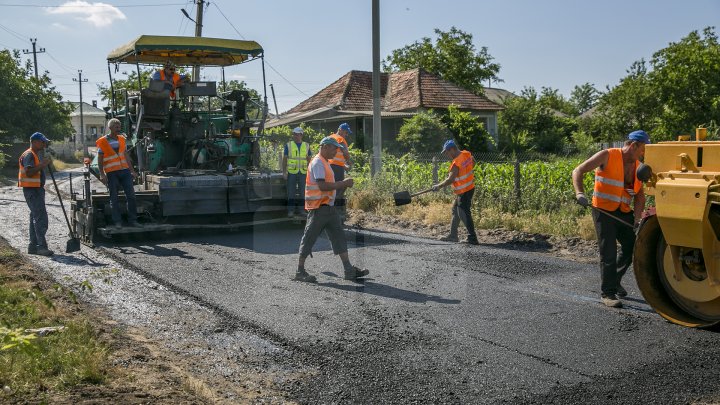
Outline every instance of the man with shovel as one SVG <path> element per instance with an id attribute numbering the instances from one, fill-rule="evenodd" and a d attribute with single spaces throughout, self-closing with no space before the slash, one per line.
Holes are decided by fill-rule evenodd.
<path id="1" fill-rule="evenodd" d="M 472 199 L 474 192 L 474 160 L 470 152 L 466 150 L 460 151 L 456 144 L 453 140 L 447 140 L 444 145 L 442 152 L 452 161 L 447 178 L 442 182 L 433 186 L 433 191 L 436 191 L 451 184 L 456 197 L 452 209 L 452 216 L 450 234 L 440 240 L 454 242 L 458 242 L 458 230 L 459 222 L 462 221 L 466 228 L 468 233 L 468 238 L 463 242 L 474 245 L 479 244 L 475 230 L 471 210 Z"/>
<path id="2" fill-rule="evenodd" d="M 575 168 L 571 174 L 577 203 L 584 207 L 591 206 L 584 192 L 583 177 L 590 170 L 595 170 L 595 180 L 592 201 L 592 215 L 596 231 L 601 262 L 601 301 L 605 306 L 618 308 L 623 306 L 620 298 L 627 297 L 627 292 L 620 284 L 621 279 L 631 264 L 635 238 L 633 225 L 639 223 L 645 204 L 645 198 L 642 187 L 642 183 L 636 176 L 639 161 L 644 155 L 645 145 L 651 143 L 648 134 L 641 130 L 630 133 L 627 140 L 622 148 L 611 148 L 598 152 Z M 621 253 L 617 256 L 617 241 L 621 242 Z"/>
<path id="3" fill-rule="evenodd" d="M 329 162 L 341 146 L 333 137 L 326 137 L 321 140 L 319 153 L 314 157 L 309 166 L 306 177 L 305 194 L 305 209 L 309 212 L 303 236 L 300 244 L 298 266 L 294 280 L 315 283 L 316 277 L 307 273 L 304 266 L 307 257 L 311 254 L 313 246 L 324 229 L 332 245 L 333 253 L 340 256 L 343 266 L 345 280 L 354 280 L 367 275 L 370 271 L 360 269 L 352 265 L 349 259 L 346 240 L 339 215 L 334 204 L 337 191 L 353 186 L 353 179 L 346 179 L 342 181 L 336 181 Z"/>
<path id="4" fill-rule="evenodd" d="M 48 227 L 48 217 L 45 204 L 45 175 L 44 170 L 52 161 L 44 156 L 44 151 L 49 141 L 42 133 L 36 132 L 30 136 L 31 147 L 20 156 L 19 161 L 18 186 L 23 188 L 23 194 L 30 211 L 29 238 L 28 253 L 46 256 L 51 256 L 55 253 L 47 248 L 46 234 Z"/>

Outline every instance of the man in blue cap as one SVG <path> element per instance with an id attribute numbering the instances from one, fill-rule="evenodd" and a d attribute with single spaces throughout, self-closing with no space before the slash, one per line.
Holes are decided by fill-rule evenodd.
<path id="1" fill-rule="evenodd" d="M 329 162 L 341 146 L 333 137 L 326 137 L 321 140 L 319 153 L 314 157 L 309 166 L 306 177 L 305 194 L 305 209 L 309 212 L 303 236 L 300 244 L 298 266 L 294 280 L 315 283 L 316 277 L 307 273 L 304 266 L 307 257 L 311 254 L 313 246 L 321 233 L 325 230 L 332 245 L 333 253 L 341 257 L 345 280 L 354 280 L 367 275 L 370 271 L 357 268 L 350 263 L 347 246 L 341 221 L 334 205 L 336 192 L 353 186 L 353 179 L 346 179 L 342 181 L 336 181 Z"/>
<path id="2" fill-rule="evenodd" d="M 644 211 L 645 199 L 641 183 L 636 174 L 640 159 L 644 156 L 645 145 L 651 143 L 646 131 L 639 130 L 629 133 L 627 140 L 622 148 L 612 148 L 598 152 L 575 168 L 572 173 L 572 180 L 576 195 L 576 202 L 585 208 L 591 205 L 584 192 L 583 175 L 595 169 L 595 181 L 592 199 L 592 215 L 596 231 L 600 256 L 601 280 L 601 301 L 605 306 L 618 308 L 623 306 L 620 298 L 626 297 L 628 293 L 620 284 L 622 278 L 631 264 L 635 239 L 634 228 L 629 224 L 638 224 Z M 617 241 L 621 246 L 621 253 L 617 256 Z"/>
<path id="3" fill-rule="evenodd" d="M 468 234 L 468 238 L 463 242 L 474 245 L 479 245 L 471 212 L 472 199 L 474 192 L 474 160 L 471 153 L 465 149 L 461 151 L 453 140 L 449 140 L 444 143 L 442 151 L 452 161 L 447 178 L 442 182 L 432 187 L 434 191 L 452 184 L 453 191 L 456 196 L 452 209 L 452 216 L 450 234 L 440 239 L 444 241 L 458 242 L 458 228 L 461 220 L 466 227 Z"/>
<path id="4" fill-rule="evenodd" d="M 342 181 L 345 177 L 345 170 L 351 166 L 349 151 L 349 146 L 347 140 L 348 137 L 352 132 L 348 123 L 342 123 L 338 128 L 337 132 L 330 135 L 340 146 L 337 151 L 335 156 L 329 160 L 332 169 L 335 176 L 335 181 Z M 336 198 L 335 206 L 339 209 L 341 217 L 344 221 L 345 213 L 345 206 L 344 189 L 338 191 Z"/>
<path id="5" fill-rule="evenodd" d="M 31 146 L 19 157 L 18 186 L 23 188 L 23 195 L 30 210 L 29 223 L 29 238 L 28 253 L 46 256 L 53 256 L 53 251 L 49 250 L 45 236 L 48 228 L 48 217 L 45 204 L 45 175 L 44 170 L 52 161 L 44 156 L 44 151 L 50 141 L 42 133 L 36 132 L 30 136 Z"/>

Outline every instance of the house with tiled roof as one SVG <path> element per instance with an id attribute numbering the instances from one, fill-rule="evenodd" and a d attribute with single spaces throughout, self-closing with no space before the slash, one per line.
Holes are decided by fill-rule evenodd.
<path id="1" fill-rule="evenodd" d="M 381 101 L 382 135 L 384 140 L 394 140 L 405 120 L 420 112 L 432 109 L 438 112 L 447 109 L 449 105 L 455 104 L 463 111 L 468 111 L 480 118 L 491 135 L 497 138 L 497 114 L 503 107 L 483 96 L 477 95 L 421 69 L 415 69 L 406 71 L 381 74 Z M 316 130 L 326 133 L 334 132 L 340 123 L 349 122 L 357 143 L 362 139 L 372 139 L 372 72 L 353 70 L 291 109 L 266 123 L 267 128 L 284 125 L 293 127 L 304 123 Z"/>

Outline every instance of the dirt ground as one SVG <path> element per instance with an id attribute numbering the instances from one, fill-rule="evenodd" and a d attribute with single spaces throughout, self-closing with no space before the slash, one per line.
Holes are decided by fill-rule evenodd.
<path id="1" fill-rule="evenodd" d="M 598 262 L 597 241 L 588 241 L 577 237 L 571 238 L 558 237 L 539 234 L 532 234 L 500 228 L 490 230 L 477 228 L 476 232 L 481 245 L 514 250 L 529 251 L 550 255 L 576 261 L 589 262 Z M 365 212 L 360 210 L 348 210 L 348 218 L 346 222 L 348 226 L 374 231 L 387 232 L 420 237 L 437 239 L 449 233 L 449 224 L 437 225 L 428 225 L 422 222 L 407 220 L 393 216 L 383 216 Z M 461 224 L 459 235 L 462 240 L 465 231 Z"/>
<path id="2" fill-rule="evenodd" d="M 135 404 L 200 404 L 215 402 L 211 391 L 201 382 L 184 372 L 183 359 L 170 355 L 157 343 L 146 338 L 141 330 L 119 325 L 100 309 L 89 307 L 81 303 L 73 302 L 67 293 L 60 292 L 54 287 L 57 283 L 20 256 L 15 256 L 11 259 L 3 261 L 0 266 L 3 276 L 10 280 L 23 280 L 31 285 L 40 289 L 44 295 L 51 298 L 57 310 L 68 314 L 75 319 L 88 319 L 95 325 L 97 336 L 109 349 L 108 363 L 106 367 L 106 383 L 97 385 L 88 384 L 71 387 L 66 391 L 56 392 L 38 390 L 34 396 L 26 397 L 7 396 L 0 393 L 0 402 L 7 403 L 97 404 L 102 403 Z M 4 239 L 0 238 L 0 249 L 12 249 Z"/>

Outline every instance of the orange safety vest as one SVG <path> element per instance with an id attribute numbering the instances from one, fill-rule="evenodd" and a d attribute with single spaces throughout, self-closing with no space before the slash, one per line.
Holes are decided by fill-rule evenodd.
<path id="1" fill-rule="evenodd" d="M 452 162 L 450 169 L 454 166 L 458 168 L 458 173 L 452 184 L 453 192 L 457 195 L 462 194 L 470 190 L 474 189 L 474 161 L 470 152 L 465 150 L 463 150 Z"/>
<path id="2" fill-rule="evenodd" d="M 329 164 L 340 166 L 346 166 L 346 161 L 343 152 L 342 148 L 338 148 L 335 157 L 329 160 Z M 329 136 L 336 140 L 339 144 L 343 145 L 347 150 L 348 144 L 344 137 L 343 137 L 334 133 Z"/>
<path id="3" fill-rule="evenodd" d="M 36 153 L 30 148 L 20 155 L 19 161 L 18 184 L 19 187 L 41 187 L 41 171 L 39 171 L 32 176 L 28 176 L 25 168 L 22 163 L 25 157 L 28 153 L 32 153 L 34 160 L 35 167 L 37 167 L 40 163 L 39 159 Z"/>
<path id="4" fill-rule="evenodd" d="M 173 87 L 170 93 L 170 98 L 175 98 L 175 90 L 178 86 L 180 82 L 180 75 L 176 73 L 173 73 L 172 77 L 172 81 Z M 163 69 L 161 70 L 160 71 L 160 78 L 162 81 L 166 81 L 165 76 L 164 69 Z"/>
<path id="5" fill-rule="evenodd" d="M 114 150 L 110 145 L 106 135 L 96 140 L 96 146 L 102 150 L 103 154 L 103 168 L 106 173 L 129 168 L 129 166 L 125 156 L 126 144 L 126 139 L 124 135 L 118 135 L 119 149 L 117 153 Z"/>
<path id="6" fill-rule="evenodd" d="M 305 210 L 311 210 L 318 209 L 322 205 L 333 205 L 335 198 L 336 190 L 322 191 L 312 177 L 312 173 L 310 167 L 317 158 L 323 163 L 325 173 L 325 177 L 324 181 L 327 183 L 334 183 L 335 181 L 333 172 L 327 160 L 326 160 L 318 153 L 313 159 L 308 167 L 306 176 L 305 197 Z"/>
<path id="7" fill-rule="evenodd" d="M 624 166 L 622 156 L 622 149 L 618 148 L 608 149 L 609 155 L 607 163 L 603 169 L 597 168 L 595 172 L 595 182 L 592 200 L 592 206 L 608 211 L 615 211 L 620 207 L 621 211 L 627 213 L 632 210 L 630 206 L 633 196 L 639 192 L 642 186 L 642 184 L 634 174 L 634 183 L 632 189 L 626 189 L 624 181 Z M 637 171 L 638 162 L 636 159 L 634 166 L 633 174 Z"/>

